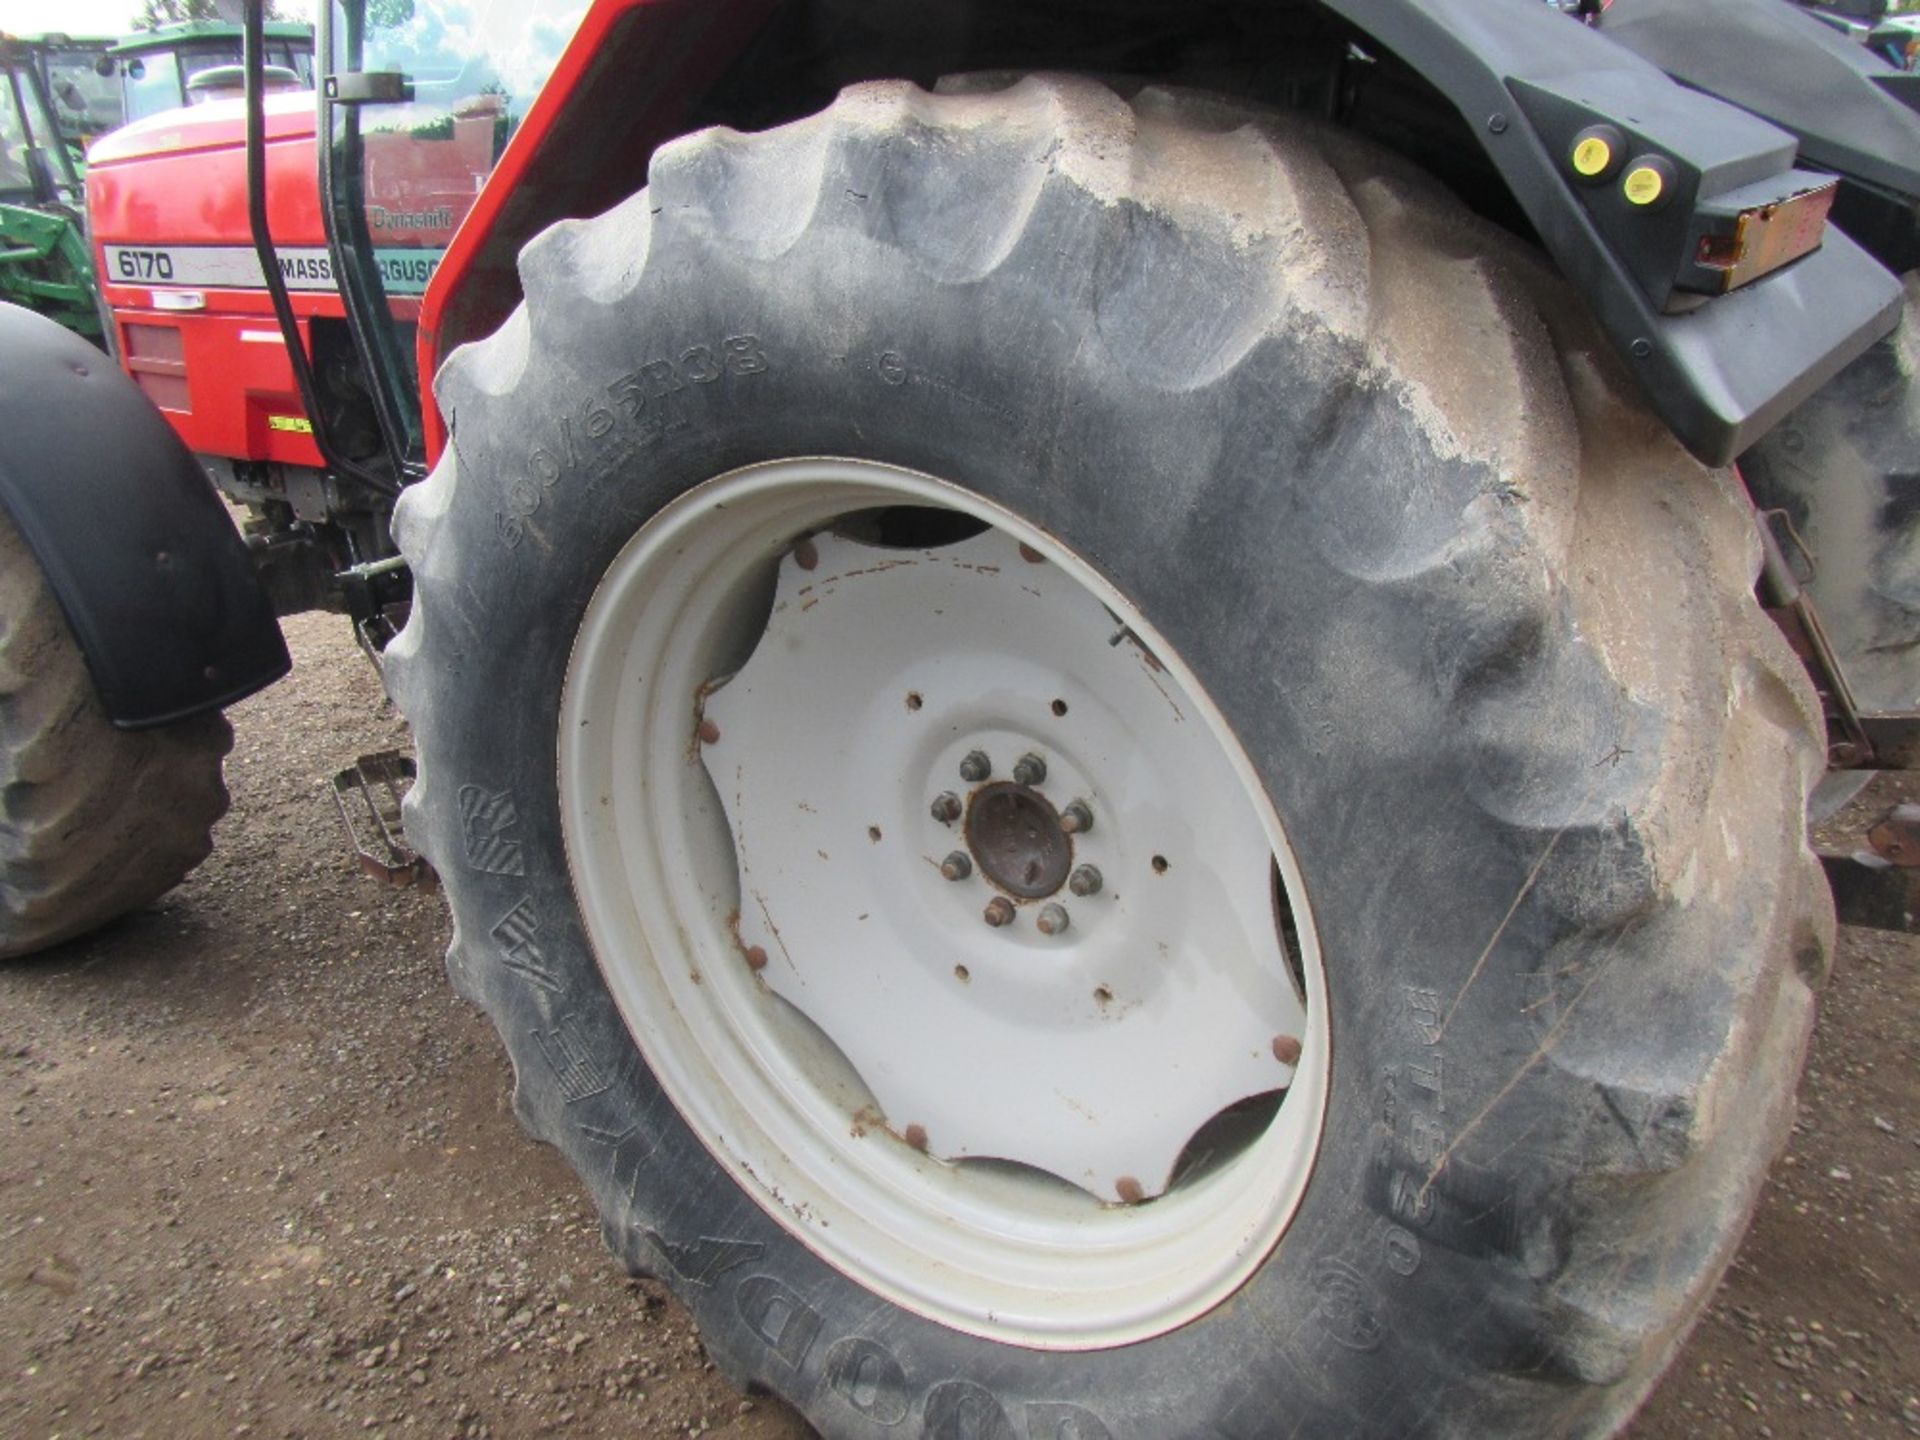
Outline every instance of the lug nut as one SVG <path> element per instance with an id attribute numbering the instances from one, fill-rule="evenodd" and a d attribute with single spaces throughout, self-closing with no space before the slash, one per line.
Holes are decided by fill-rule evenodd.
<path id="1" fill-rule="evenodd" d="M 1029 787 L 1041 785 L 1045 780 L 1047 772 L 1046 762 L 1039 756 L 1031 753 L 1022 756 L 1015 764 L 1011 774 L 1016 783 Z"/>
<path id="2" fill-rule="evenodd" d="M 1091 831 L 1093 827 L 1093 816 L 1085 801 L 1075 800 L 1062 809 L 1060 813 L 1060 822 L 1062 830 L 1069 834 L 1083 834 Z"/>
<path id="3" fill-rule="evenodd" d="M 1036 924 L 1041 933 L 1050 936 L 1061 934 L 1069 928 L 1070 918 L 1064 907 L 1056 903 L 1050 903 L 1042 907 L 1037 918 Z"/>
<path id="4" fill-rule="evenodd" d="M 1015 918 L 1015 908 L 1010 900 L 1004 897 L 995 897 L 986 907 L 983 913 L 983 917 L 988 925 L 997 928 L 1011 924 Z"/>
<path id="5" fill-rule="evenodd" d="M 962 780 L 972 785 L 988 780 L 992 771 L 990 758 L 981 750 L 975 750 L 968 753 L 960 762 L 959 771 Z"/>
<path id="6" fill-rule="evenodd" d="M 972 862 L 966 853 L 959 851 L 951 852 L 941 863 L 940 872 L 947 881 L 960 881 L 968 878 L 972 870 Z"/>
<path id="7" fill-rule="evenodd" d="M 1103 885 L 1103 878 L 1098 869 L 1090 865 L 1083 865 L 1076 868 L 1071 874 L 1068 881 L 1068 887 L 1071 893 L 1079 897 L 1091 896 L 1099 892 Z"/>
<path id="8" fill-rule="evenodd" d="M 933 818 L 942 823 L 951 823 L 959 819 L 964 811 L 959 797 L 951 792 L 943 792 L 932 801 L 930 812 Z"/>

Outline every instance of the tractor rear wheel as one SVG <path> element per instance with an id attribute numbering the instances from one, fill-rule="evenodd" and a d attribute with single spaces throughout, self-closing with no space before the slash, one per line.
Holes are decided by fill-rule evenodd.
<path id="1" fill-rule="evenodd" d="M 1863 710 L 1894 713 L 1920 707 L 1920 680 L 1912 659 L 1920 644 L 1920 473 L 1914 457 L 1920 452 L 1920 272 L 1906 279 L 1907 300 L 1902 325 L 1809 399 L 1740 460 L 1757 505 L 1782 512 L 1793 528 L 1786 553 L 1806 567 L 1807 585 Z"/>
<path id="2" fill-rule="evenodd" d="M 1903 712 L 1920 708 L 1920 672 L 1913 660 L 1920 647 L 1920 468 L 1920 295 L 1920 272 L 1906 276 L 1907 298 L 1902 326 L 1852 363 L 1741 458 L 1740 465 L 1756 505 L 1775 514 L 1772 521 L 1790 562 L 1799 570 L 1859 706 L 1865 712 Z M 1857 794 L 1876 772 L 1841 770 L 1829 775 L 1815 792 L 1812 817 L 1820 820 Z"/>
<path id="3" fill-rule="evenodd" d="M 211 826 L 228 808 L 220 765 L 232 742 L 231 728 L 217 713 L 137 732 L 115 729 L 100 704 L 81 653 L 34 556 L 10 520 L 0 514 L 0 959 L 26 955 L 81 934 L 148 903 L 174 886 L 211 852 Z"/>
<path id="4" fill-rule="evenodd" d="M 525 303 L 494 337 L 456 353 L 438 381 L 456 441 L 396 516 L 417 599 L 387 669 L 420 747 L 408 829 L 439 872 L 458 921 L 449 970 L 507 1041 L 521 1121 L 578 1167 L 618 1254 L 676 1288 L 729 1376 L 783 1394 L 827 1436 L 1230 1437 L 1607 1434 L 1646 1394 L 1727 1262 L 1787 1123 L 1832 919 L 1799 819 L 1819 762 L 1817 710 L 1793 656 L 1754 604 L 1751 512 L 1644 413 L 1576 301 L 1536 258 L 1397 162 L 1336 132 L 1214 99 L 1043 76 L 964 94 L 865 84 L 818 117 L 753 137 L 711 130 L 662 149 L 645 192 L 599 219 L 556 226 L 522 256 Z"/>

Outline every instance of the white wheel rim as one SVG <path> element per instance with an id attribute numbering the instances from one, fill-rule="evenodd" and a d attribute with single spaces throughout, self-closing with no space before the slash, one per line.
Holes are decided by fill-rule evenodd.
<path id="1" fill-rule="evenodd" d="M 608 986 L 650 1068 L 707 1149 L 777 1221 L 845 1274 L 910 1310 L 969 1333 L 1040 1348 L 1089 1349 L 1141 1340 L 1201 1316 L 1245 1282 L 1278 1241 L 1306 1189 L 1325 1111 L 1329 1054 L 1324 979 L 1304 889 L 1280 824 L 1231 732 L 1177 656 L 1110 585 L 1054 540 L 973 494 L 926 476 L 867 462 L 805 458 L 720 475 L 667 506 L 632 538 L 603 576 L 576 638 L 561 706 L 558 780 L 568 858 L 586 929 Z M 1094 828 L 1074 840 L 1076 865 L 1105 857 L 1101 892 L 1022 897 L 1004 930 L 979 918 L 995 888 L 986 873 L 941 879 L 942 846 L 981 856 L 928 811 L 931 785 L 970 797 L 958 762 L 977 747 L 1005 789 L 1018 754 L 1041 753 L 1050 781 L 1023 792 L 1023 823 L 1073 799 L 1091 800 Z M 960 512 L 992 527 L 973 540 L 899 558 L 931 562 L 853 597 L 860 549 L 822 527 L 851 512 L 905 504 Z M 1189 1150 L 1201 1122 L 1243 1097 L 1285 1087 L 1249 1135 L 1222 1121 Z M 1295 928 L 1291 974 L 1265 897 L 1266 950 L 1255 887 L 1277 870 Z M 1128 696 L 1146 673 L 1181 724 L 1152 731 Z M 979 565 L 1014 567 L 1037 557 L 1009 586 L 981 587 Z M 1046 903 L 1076 918 L 1051 937 L 1033 923 Z M 984 1083 L 963 1057 L 995 1056 Z M 1150 857 L 1172 850 L 1166 870 L 1148 882 Z"/>

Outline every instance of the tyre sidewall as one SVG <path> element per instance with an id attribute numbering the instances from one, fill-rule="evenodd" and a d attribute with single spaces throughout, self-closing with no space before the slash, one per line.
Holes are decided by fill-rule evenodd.
<path id="1" fill-rule="evenodd" d="M 1388 482 L 1497 541 L 1508 521 L 1480 504 L 1490 476 L 1436 449 L 1399 397 L 1363 383 L 1354 345 L 1304 329 L 1200 389 L 1165 387 L 1103 360 L 1084 287 L 1007 267 L 975 285 L 932 284 L 899 252 L 828 234 L 764 260 L 659 228 L 648 261 L 644 306 L 581 304 L 546 327 L 534 309 L 526 368 L 510 396 L 461 403 L 453 415 L 462 500 L 420 576 L 426 591 L 444 554 L 486 578 L 423 616 L 473 703 L 434 735 L 451 896 L 464 929 L 462 989 L 485 997 L 513 1051 L 522 1118 L 566 1152 L 594 1190 L 616 1251 L 674 1285 L 733 1378 L 777 1389 L 829 1434 L 885 1433 L 910 1420 L 940 1436 L 1265 1435 L 1285 1417 L 1304 1434 L 1414 1434 L 1485 1372 L 1536 1363 L 1534 1280 L 1557 1252 L 1575 1141 L 1535 1052 L 1549 1023 L 1545 957 L 1572 922 L 1545 902 L 1520 907 L 1539 837 L 1490 814 L 1488 760 L 1450 708 L 1436 612 L 1499 615 L 1501 571 L 1407 578 L 1352 559 L 1379 540 L 1354 530 Z M 961 1334 L 876 1300 L 772 1219 L 683 1124 L 638 1055 L 587 944 L 565 861 L 554 757 L 569 650 L 598 580 L 636 530 L 675 496 L 736 467 L 809 454 L 913 468 L 964 487 L 1046 531 L 1108 578 L 1173 646 L 1235 730 L 1296 847 L 1327 969 L 1334 1068 L 1324 1141 L 1302 1208 L 1259 1275 L 1207 1317 L 1158 1338 L 1112 1351 L 1046 1355 Z M 1599 676 L 1573 667 L 1571 726 L 1627 736 L 1638 721 Z M 1470 1147 L 1455 1142 L 1496 1096 Z"/>

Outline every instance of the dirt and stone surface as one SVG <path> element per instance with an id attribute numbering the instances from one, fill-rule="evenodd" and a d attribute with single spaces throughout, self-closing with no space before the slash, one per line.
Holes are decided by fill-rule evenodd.
<path id="1" fill-rule="evenodd" d="M 160 904 L 94 937 L 0 969 L 0 1437 L 28 1437 L 617 1436 L 795 1440 L 811 1432 L 776 1400 L 740 1397 L 708 1366 L 689 1317 L 652 1281 L 629 1280 L 604 1251 L 592 1209 L 557 1156 L 525 1139 L 510 1114 L 508 1062 L 486 1022 L 448 989 L 441 961 L 449 929 L 437 893 L 387 888 L 363 876 L 347 853 L 326 780 L 358 755 L 406 742 L 341 619 L 314 615 L 289 622 L 297 674 L 233 711 L 238 739 L 227 772 L 235 803 L 211 860 Z M 1730 1436 L 1920 1436 L 1920 941 L 1846 931 L 1818 1030 L 1798 1126 L 1753 1231 L 1715 1304 L 1631 1433 L 1635 1440 Z"/>

